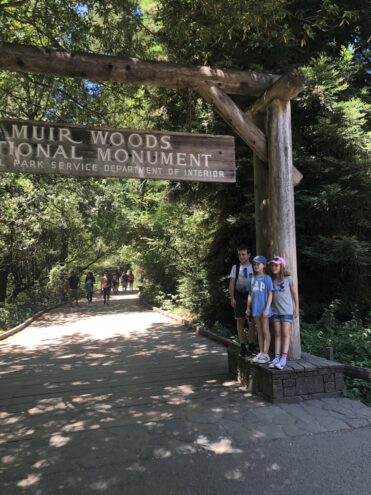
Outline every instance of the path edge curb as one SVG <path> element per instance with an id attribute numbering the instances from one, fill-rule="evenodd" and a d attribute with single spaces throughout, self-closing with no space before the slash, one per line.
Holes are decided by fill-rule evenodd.
<path id="1" fill-rule="evenodd" d="M 44 314 L 54 309 L 61 307 L 65 305 L 65 303 L 61 303 L 59 304 L 58 304 L 42 310 L 30 317 L 22 323 L 0 334 L 0 340 L 4 340 L 9 337 L 19 332 L 28 326 L 34 321 Z"/>
<path id="2" fill-rule="evenodd" d="M 188 320 L 178 315 L 174 314 L 170 312 L 154 306 L 150 306 L 153 311 L 161 314 L 175 321 L 183 326 L 199 335 L 204 336 L 232 350 L 239 351 L 240 349 L 239 344 L 233 342 L 228 339 L 217 334 L 208 329 L 200 327 L 190 320 Z"/>

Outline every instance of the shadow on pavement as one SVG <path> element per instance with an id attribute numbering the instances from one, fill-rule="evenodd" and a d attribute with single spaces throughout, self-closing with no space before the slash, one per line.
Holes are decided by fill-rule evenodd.
<path id="1" fill-rule="evenodd" d="M 240 494 L 253 493 L 263 486 L 259 493 L 297 493 L 299 483 L 301 494 L 330 493 L 321 482 L 332 474 L 325 462 L 331 448 L 332 461 L 340 463 L 336 458 L 341 452 L 327 441 L 313 454 L 311 436 L 297 442 L 299 451 L 278 440 L 288 437 L 283 427 L 303 429 L 306 413 L 309 426 L 313 427 L 313 417 L 302 407 L 288 409 L 267 405 L 239 389 L 234 382 L 228 380 L 226 351 L 217 344 L 173 324 L 163 316 L 140 307 L 134 295 L 112 298 L 110 307 L 103 307 L 101 302 L 53 311 L 28 329 L 0 346 L 0 469 L 2 493 L 46 495 L 53 494 L 161 494 Z M 300 464 L 310 465 L 315 462 L 316 477 L 308 485 Z M 332 475 L 332 493 L 343 493 L 344 477 Z M 253 491 L 246 490 L 246 486 L 254 487 Z"/>

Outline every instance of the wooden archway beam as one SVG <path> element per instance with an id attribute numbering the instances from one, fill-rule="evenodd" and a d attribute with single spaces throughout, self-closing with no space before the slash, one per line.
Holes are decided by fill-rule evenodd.
<path id="1" fill-rule="evenodd" d="M 263 111 L 270 101 L 283 95 L 286 100 L 300 92 L 300 75 L 287 75 L 282 77 L 250 71 L 231 71 L 201 66 L 197 67 L 159 62 L 149 62 L 136 59 L 93 54 L 89 53 L 79 54 L 48 48 L 4 43 L 0 43 L 0 69 L 23 73 L 33 73 L 54 76 L 71 77 L 99 81 L 108 81 L 143 85 L 186 89 L 190 88 L 196 90 L 208 101 L 213 104 L 220 114 L 263 162 L 267 163 L 267 145 L 265 135 L 253 122 L 251 117 L 256 113 Z M 251 108 L 247 117 L 226 93 L 238 95 L 261 96 Z M 294 168 L 293 182 L 296 186 L 301 180 L 302 174 Z"/>
<path id="2" fill-rule="evenodd" d="M 265 134 L 255 125 L 251 118 L 245 115 L 243 111 L 236 105 L 230 97 L 217 87 L 208 83 L 204 82 L 197 87 L 197 92 L 207 101 L 214 106 L 217 111 L 221 116 L 252 150 L 262 162 L 268 166 L 267 142 Z M 298 185 L 302 179 L 303 175 L 293 166 L 293 182 L 294 186 Z"/>
<path id="3" fill-rule="evenodd" d="M 250 118 L 246 117 L 239 107 L 233 101 L 228 95 L 219 88 L 214 85 L 204 82 L 197 87 L 197 92 L 209 103 L 214 106 L 217 111 L 221 116 L 229 125 L 248 145 L 264 163 L 268 161 L 267 148 L 267 144 L 265 135 L 253 122 Z"/>
<path id="4" fill-rule="evenodd" d="M 253 103 L 246 112 L 247 117 L 251 118 L 258 113 L 265 112 L 269 104 L 275 99 L 279 99 L 284 101 L 288 101 L 296 97 L 304 88 L 305 79 L 303 73 L 295 69 L 284 75 L 274 82 L 272 86 L 264 92 L 265 93 Z"/>
<path id="5" fill-rule="evenodd" d="M 50 48 L 4 43 L 0 43 L 0 69 L 24 73 L 33 73 L 54 76 L 71 77 L 99 81 L 108 81 L 162 87 L 181 88 L 181 89 L 196 88 L 198 84 L 207 81 L 215 85 L 228 94 L 258 96 L 262 95 L 273 83 L 279 79 L 278 75 L 267 74 L 250 71 L 233 71 L 221 69 L 216 69 L 206 66 L 190 66 L 163 62 L 143 61 L 136 59 L 88 53 L 72 53 Z"/>

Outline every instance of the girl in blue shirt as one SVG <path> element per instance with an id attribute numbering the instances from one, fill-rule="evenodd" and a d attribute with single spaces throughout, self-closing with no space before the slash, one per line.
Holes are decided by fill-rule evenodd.
<path id="1" fill-rule="evenodd" d="M 268 318 L 272 315 L 271 305 L 272 299 L 272 280 L 270 276 L 265 274 L 265 270 L 267 259 L 263 256 L 256 256 L 252 261 L 254 273 L 251 280 L 250 289 L 247 302 L 247 308 L 246 315 L 249 316 L 251 314 L 255 321 L 258 333 L 260 353 L 252 360 L 260 364 L 269 363 L 270 359 L 268 354 L 271 340 L 269 328 L 269 322 Z"/>

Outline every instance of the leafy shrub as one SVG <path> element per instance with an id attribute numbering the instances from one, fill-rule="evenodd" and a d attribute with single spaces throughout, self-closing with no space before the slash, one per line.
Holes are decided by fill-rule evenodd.
<path id="1" fill-rule="evenodd" d="M 311 324 L 302 322 L 301 331 L 303 350 L 318 355 L 323 355 L 324 347 L 332 347 L 334 351 L 334 358 L 339 362 L 356 366 L 365 367 L 371 367 L 371 326 L 369 322 L 364 323 L 359 317 L 357 308 L 355 307 L 349 321 L 340 321 L 338 317 L 338 313 L 341 308 L 341 302 L 335 299 L 324 312 L 322 318 L 316 323 Z M 364 380 L 347 378 L 346 382 L 347 386 L 347 395 L 351 397 L 358 398 L 369 404 L 371 403 L 371 384 Z"/>

